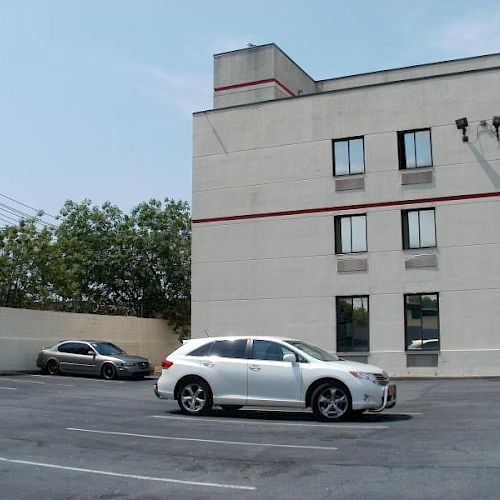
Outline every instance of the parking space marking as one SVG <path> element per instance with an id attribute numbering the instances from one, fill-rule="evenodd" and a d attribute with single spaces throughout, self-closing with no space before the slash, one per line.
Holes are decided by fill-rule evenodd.
<path id="1" fill-rule="evenodd" d="M 150 435 L 130 433 L 125 432 L 105 431 L 76 428 L 66 428 L 66 430 L 99 434 L 110 435 L 133 437 L 137 437 L 162 440 L 185 441 L 229 445 L 244 446 L 267 447 L 302 449 L 334 451 L 339 449 L 336 447 L 308 446 L 302 445 L 276 444 L 248 442 L 231 441 L 213 440 L 207 439 L 189 438 L 173 436 L 166 436 Z"/>
<path id="2" fill-rule="evenodd" d="M 17 390 L 16 388 L 4 387 L 0 387 L 1 390 L 11 390 L 15 391 Z"/>
<path id="3" fill-rule="evenodd" d="M 326 423 L 322 424 L 318 423 L 301 423 L 279 422 L 271 422 L 260 420 L 258 421 L 239 418 L 229 419 L 231 418 L 223 418 L 219 419 L 213 418 L 209 418 L 173 416 L 155 415 L 151 418 L 181 420 L 200 423 L 209 422 L 214 422 L 235 424 L 236 423 L 243 424 L 273 426 L 290 426 L 313 427 L 329 428 L 356 429 L 380 430 L 389 428 L 389 426 L 381 425 L 346 424 L 332 423 Z"/>
<path id="4" fill-rule="evenodd" d="M 55 384 L 59 386 L 70 387 L 75 387 L 75 385 L 73 384 L 67 384 L 57 383 L 59 384 Z"/>
<path id="5" fill-rule="evenodd" d="M 8 381 L 20 383 L 41 384 L 45 384 L 45 382 L 29 380 L 23 380 L 13 379 L 1 377 L 0 380 L 1 381 L 5 380 Z"/>
<path id="6" fill-rule="evenodd" d="M 126 382 L 122 380 L 108 380 L 97 378 L 88 378 L 84 376 L 80 377 L 76 376 L 77 377 L 64 374 L 61 378 L 62 379 L 79 380 L 89 382 L 104 382 L 118 384 L 123 384 Z M 53 380 L 57 377 L 48 375 L 30 375 L 32 377 L 36 377 L 45 378 Z M 27 383 L 37 383 L 44 384 L 47 382 L 25 381 L 21 381 Z"/>
<path id="7" fill-rule="evenodd" d="M 398 416 L 420 416 L 423 414 L 420 412 L 397 412 L 391 413 L 393 412 L 386 412 L 385 415 Z"/>
<path id="8" fill-rule="evenodd" d="M 9 463 L 55 469 L 92 474 L 124 478 L 177 484 L 193 486 L 208 487 L 242 490 L 248 490 L 253 491 L 257 489 L 251 486 L 235 485 L 220 483 L 215 483 L 191 481 L 166 478 L 147 476 L 135 475 L 119 473 L 107 471 L 65 466 L 40 462 L 9 459 L 0 456 L 0 461 Z"/>
<path id="9" fill-rule="evenodd" d="M 406 404 L 412 405 L 425 404 L 449 404 L 449 402 L 443 401 L 398 401 L 397 405 Z"/>

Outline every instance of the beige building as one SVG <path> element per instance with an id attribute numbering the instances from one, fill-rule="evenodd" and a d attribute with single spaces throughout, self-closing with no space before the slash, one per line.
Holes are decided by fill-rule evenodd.
<path id="1" fill-rule="evenodd" d="M 192 335 L 268 334 L 304 339 L 347 357 L 384 366 L 391 375 L 428 375 L 451 376 L 500 375 L 500 151 L 498 128 L 500 121 L 500 54 L 315 81 L 274 44 L 215 55 L 214 109 L 194 114 L 192 314 Z"/>

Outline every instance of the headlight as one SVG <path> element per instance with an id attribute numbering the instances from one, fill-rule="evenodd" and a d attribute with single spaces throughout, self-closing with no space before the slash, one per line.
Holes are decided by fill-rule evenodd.
<path id="1" fill-rule="evenodd" d="M 126 362 L 122 362 L 121 365 L 121 366 L 126 367 L 130 367 L 135 365 L 135 363 Z"/>
<path id="2" fill-rule="evenodd" d="M 374 374 L 372 373 L 364 372 L 360 372 L 350 371 L 351 375 L 362 380 L 370 381 L 376 384 L 377 384 L 377 380 Z"/>

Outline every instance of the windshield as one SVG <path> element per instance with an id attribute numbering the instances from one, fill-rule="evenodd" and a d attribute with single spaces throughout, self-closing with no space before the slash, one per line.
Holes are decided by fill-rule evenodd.
<path id="1" fill-rule="evenodd" d="M 125 354 L 125 351 L 124 351 L 115 345 L 111 343 L 105 342 L 101 342 L 103 343 L 92 343 L 91 345 L 96 349 L 99 354 L 104 355 L 110 355 Z"/>
<path id="2" fill-rule="evenodd" d="M 325 362 L 334 361 L 338 361 L 341 359 L 334 354 L 329 353 L 326 351 L 320 348 L 300 341 L 288 340 L 287 343 L 299 349 L 310 356 L 321 361 L 327 361 Z"/>

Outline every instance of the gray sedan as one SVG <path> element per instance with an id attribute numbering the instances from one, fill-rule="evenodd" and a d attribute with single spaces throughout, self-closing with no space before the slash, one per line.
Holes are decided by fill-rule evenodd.
<path id="1" fill-rule="evenodd" d="M 88 340 L 72 341 L 63 341 L 50 348 L 42 349 L 39 354 L 36 363 L 41 370 L 51 375 L 56 375 L 60 373 L 96 375 L 111 380 L 118 376 L 129 377 L 143 377 L 152 373 L 154 368 L 150 360 L 146 358 L 127 354 L 122 349 L 109 342 Z"/>

